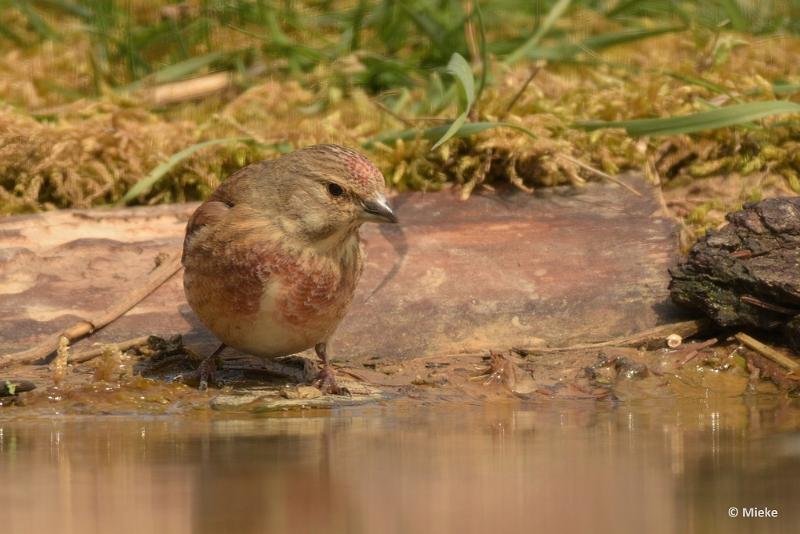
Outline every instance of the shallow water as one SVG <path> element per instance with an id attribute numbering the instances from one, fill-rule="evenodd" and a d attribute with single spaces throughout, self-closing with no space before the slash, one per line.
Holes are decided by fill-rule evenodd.
<path id="1" fill-rule="evenodd" d="M 239 418 L 202 413 L 191 418 L 107 416 L 0 421 L 0 504 L 4 532 L 171 532 L 324 532 L 328 533 L 485 532 L 796 532 L 800 521 L 800 401 L 774 396 L 753 397 L 649 401 L 620 403 L 579 401 L 481 406 L 391 405 Z M 728 518 L 730 507 L 766 507 L 777 510 L 778 518 Z"/>

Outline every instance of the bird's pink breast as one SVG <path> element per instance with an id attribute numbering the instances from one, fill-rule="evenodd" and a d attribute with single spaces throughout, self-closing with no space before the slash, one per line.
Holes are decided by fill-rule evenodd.
<path id="1" fill-rule="evenodd" d="M 307 252 L 292 251 L 278 242 L 254 244 L 240 243 L 214 247 L 197 268 L 190 263 L 186 265 L 185 282 L 186 293 L 192 307 L 204 323 L 222 340 L 232 346 L 253 352 L 259 352 L 246 341 L 255 338 L 254 328 L 284 334 L 295 350 L 302 350 L 328 337 L 343 317 L 351 301 L 360 269 L 360 258 L 357 251 L 350 257 L 350 261 L 341 261 Z M 297 349 L 298 340 L 307 340 L 311 345 Z"/>

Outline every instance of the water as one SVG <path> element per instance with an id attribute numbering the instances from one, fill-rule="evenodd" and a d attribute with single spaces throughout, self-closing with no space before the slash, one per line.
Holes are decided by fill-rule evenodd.
<path id="1" fill-rule="evenodd" d="M 666 400 L 619 403 L 583 401 L 463 406 L 397 403 L 381 406 L 274 414 L 261 417 L 223 416 L 201 412 L 191 417 L 110 416 L 0 420 L 0 504 L 3 532 L 115 533 L 164 532 L 416 533 L 421 532 L 611 532 L 618 533 L 797 532 L 800 528 L 800 402 L 776 395 L 738 398 Z M 764 507 L 777 510 L 778 518 L 729 518 L 730 507 Z"/>

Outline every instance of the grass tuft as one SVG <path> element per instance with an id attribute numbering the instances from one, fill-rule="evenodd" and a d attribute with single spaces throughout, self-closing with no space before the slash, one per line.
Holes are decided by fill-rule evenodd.
<path id="1" fill-rule="evenodd" d="M 154 203 L 203 198 L 231 171 L 246 163 L 315 142 L 336 142 L 365 148 L 397 190 L 434 190 L 456 184 L 466 193 L 493 182 L 509 182 L 524 190 L 563 184 L 578 185 L 631 169 L 642 170 L 661 182 L 676 207 L 697 228 L 713 227 L 727 208 L 755 196 L 797 192 L 800 173 L 800 130 L 795 114 L 800 103 L 800 17 L 794 2 L 631 0 L 618 1 L 518 0 L 326 0 L 206 0 L 199 2 L 85 0 L 0 1 L 0 213 L 127 202 Z M 689 202 L 677 197 L 713 183 L 716 188 Z"/>

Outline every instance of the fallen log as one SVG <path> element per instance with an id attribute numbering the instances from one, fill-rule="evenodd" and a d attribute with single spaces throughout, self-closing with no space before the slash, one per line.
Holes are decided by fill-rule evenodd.
<path id="1" fill-rule="evenodd" d="M 478 351 L 602 342 L 675 322 L 682 317 L 669 302 L 667 269 L 677 251 L 673 221 L 660 215 L 659 191 L 635 176 L 619 177 L 644 194 L 625 194 L 619 185 L 590 184 L 578 191 L 563 190 L 531 195 L 511 192 L 477 193 L 464 203 L 453 192 L 404 194 L 393 200 L 403 224 L 393 229 L 363 228 L 367 262 L 353 307 L 334 338 L 338 362 L 349 358 L 356 364 L 376 357 L 395 360 Z M 0 259 L 0 361 L 20 361 L 9 353 L 26 351 L 79 321 L 101 316 L 133 287 L 139 287 L 152 268 L 153 256 L 179 252 L 186 221 L 194 204 L 115 210 L 62 211 L 0 220 L 0 245 L 6 252 Z M 179 274 L 159 287 L 133 309 L 74 348 L 79 355 L 93 343 L 115 343 L 153 334 L 168 337 L 179 333 L 200 354 L 214 347 L 215 339 L 195 318 L 184 299 Z"/>

